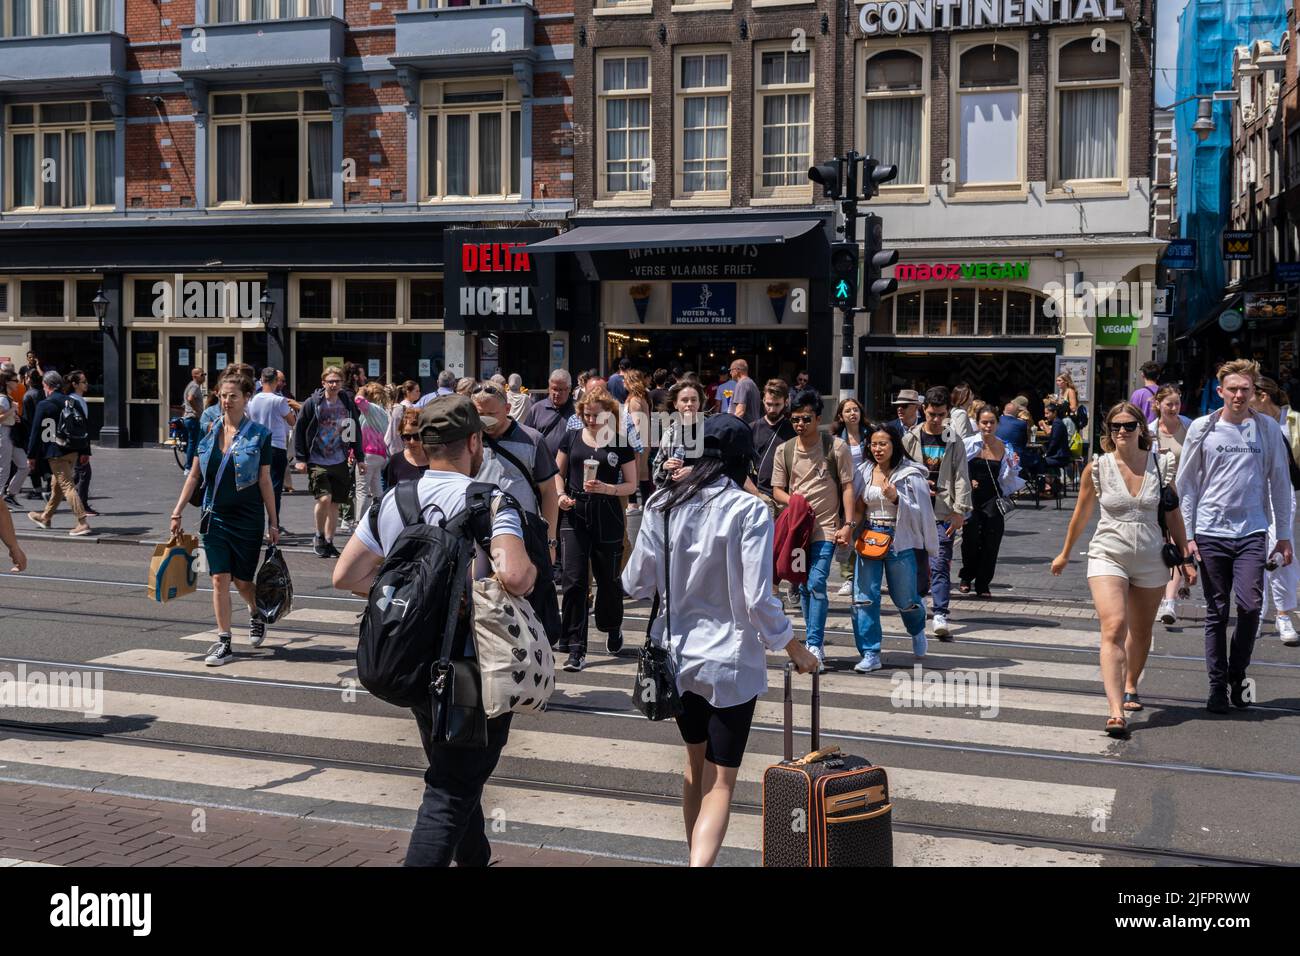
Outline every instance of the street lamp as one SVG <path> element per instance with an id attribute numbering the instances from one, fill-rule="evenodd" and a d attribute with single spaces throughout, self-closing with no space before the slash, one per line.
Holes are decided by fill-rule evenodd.
<path id="1" fill-rule="evenodd" d="M 269 333 L 275 308 L 274 300 L 269 295 L 269 291 L 263 291 L 259 301 L 260 315 L 267 330 Z"/>
<path id="2" fill-rule="evenodd" d="M 109 331 L 105 323 L 110 302 L 103 292 L 101 287 L 97 292 L 91 303 L 95 315 L 101 332 Z"/>
<path id="3" fill-rule="evenodd" d="M 1191 128 L 1199 141 L 1204 142 L 1214 130 L 1216 125 L 1213 115 L 1213 104 L 1217 101 L 1239 101 L 1239 94 L 1237 90 L 1216 90 L 1209 94 L 1198 94 L 1187 97 L 1165 106 L 1157 106 L 1156 109 L 1171 110 L 1193 100 L 1198 101 L 1197 110 L 1197 117 Z"/>

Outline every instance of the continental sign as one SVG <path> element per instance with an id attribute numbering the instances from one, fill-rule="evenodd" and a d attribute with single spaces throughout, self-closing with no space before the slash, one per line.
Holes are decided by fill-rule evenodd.
<path id="1" fill-rule="evenodd" d="M 1026 261 L 999 263 L 941 263 L 899 264 L 895 267 L 894 278 L 900 281 L 977 281 L 1000 280 L 1028 280 L 1030 263 Z"/>

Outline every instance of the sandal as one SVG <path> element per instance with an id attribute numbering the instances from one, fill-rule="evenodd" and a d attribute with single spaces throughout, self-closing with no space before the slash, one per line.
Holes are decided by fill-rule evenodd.
<path id="1" fill-rule="evenodd" d="M 962 582 L 959 586 L 960 593 L 967 594 L 971 593 L 972 588 L 970 584 L 966 582 Z"/>
<path id="2" fill-rule="evenodd" d="M 1122 717 L 1109 717 L 1106 723 L 1106 732 L 1108 736 L 1118 739 L 1127 739 L 1129 735 L 1127 728 L 1127 721 Z"/>
<path id="3" fill-rule="evenodd" d="M 1130 693 L 1126 692 L 1123 696 L 1123 710 L 1131 712 L 1143 711 L 1144 706 L 1136 692 Z"/>

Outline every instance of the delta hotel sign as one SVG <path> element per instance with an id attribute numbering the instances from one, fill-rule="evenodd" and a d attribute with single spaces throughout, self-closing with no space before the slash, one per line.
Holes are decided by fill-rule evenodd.
<path id="1" fill-rule="evenodd" d="M 885 2 L 867 2 L 861 7 L 859 25 L 864 35 L 899 34 L 941 30 L 1014 28 L 1042 23 L 1071 23 L 1125 19 L 1125 12 L 1121 0 L 885 0 Z"/>

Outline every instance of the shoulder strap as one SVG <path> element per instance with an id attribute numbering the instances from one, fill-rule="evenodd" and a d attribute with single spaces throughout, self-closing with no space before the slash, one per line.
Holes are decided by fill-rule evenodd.
<path id="1" fill-rule="evenodd" d="M 843 517 L 842 492 L 842 485 L 838 470 L 838 464 L 834 452 L 834 437 L 827 433 L 822 432 L 822 448 L 828 471 L 836 488 L 836 496 L 837 512 Z"/>
<path id="2" fill-rule="evenodd" d="M 398 513 L 404 526 L 417 525 L 423 523 L 423 516 L 419 501 L 418 486 L 418 480 L 406 479 L 397 484 L 394 495 Z M 372 527 L 378 540 L 377 527 L 377 514 Z"/>
<path id="3" fill-rule="evenodd" d="M 493 450 L 495 454 L 503 458 L 517 469 L 528 483 L 534 495 L 537 506 L 540 511 L 542 498 L 539 486 L 535 483 L 532 477 L 532 471 L 524 466 L 523 462 L 496 440 L 490 437 L 484 432 L 483 437 L 488 446 Z"/>
<path id="4" fill-rule="evenodd" d="M 783 443 L 780 448 L 783 457 L 783 461 L 786 478 L 786 489 L 793 487 L 794 442 L 798 439 L 792 438 Z"/>

